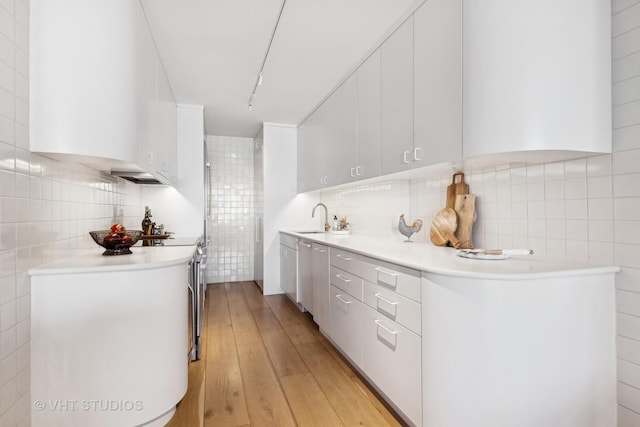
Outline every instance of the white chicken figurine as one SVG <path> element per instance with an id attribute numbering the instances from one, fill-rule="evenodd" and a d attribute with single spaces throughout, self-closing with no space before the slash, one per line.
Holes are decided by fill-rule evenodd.
<path id="1" fill-rule="evenodd" d="M 407 237 L 406 242 L 410 242 L 411 235 L 415 233 L 420 231 L 423 225 L 423 221 L 421 219 L 417 219 L 412 222 L 411 226 L 407 225 L 404 219 L 404 214 L 402 214 L 399 219 L 398 228 L 399 232 L 403 235 Z"/>

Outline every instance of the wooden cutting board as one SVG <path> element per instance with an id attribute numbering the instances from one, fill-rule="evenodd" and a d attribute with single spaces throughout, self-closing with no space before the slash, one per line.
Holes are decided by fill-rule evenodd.
<path id="1" fill-rule="evenodd" d="M 455 208 L 455 201 L 457 195 L 464 195 L 469 193 L 469 186 L 464 181 L 464 173 L 455 173 L 452 177 L 452 182 L 447 188 L 447 192 L 446 207 L 453 209 Z"/>
<path id="2" fill-rule="evenodd" d="M 475 200 L 475 194 L 467 194 L 465 195 L 457 195 L 455 199 L 455 205 L 454 209 L 457 215 L 458 223 L 456 231 L 456 237 L 460 240 L 460 249 L 473 249 L 473 245 L 471 239 L 473 225 L 476 219 Z"/>
<path id="3" fill-rule="evenodd" d="M 433 244 L 439 246 L 445 246 L 451 243 L 451 245 L 457 248 L 459 247 L 460 243 L 455 234 L 458 223 L 457 215 L 454 209 L 450 208 L 444 208 L 436 214 L 430 228 L 430 237 Z"/>

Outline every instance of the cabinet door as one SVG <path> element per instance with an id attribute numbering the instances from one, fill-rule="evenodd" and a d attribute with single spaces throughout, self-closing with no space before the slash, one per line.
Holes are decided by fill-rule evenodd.
<path id="1" fill-rule="evenodd" d="M 415 425 L 421 425 L 422 413 L 421 382 L 421 338 L 410 331 L 367 306 L 364 306 L 363 326 L 364 334 L 363 369 L 367 375 L 397 406 Z"/>
<path id="2" fill-rule="evenodd" d="M 157 125 L 157 82 L 156 65 L 158 61 L 154 43 L 143 11 L 140 7 L 138 11 L 137 38 L 137 83 L 138 95 L 137 125 L 138 159 L 140 166 L 147 170 L 156 171 L 156 158 L 154 142 L 157 137 L 156 133 Z"/>
<path id="3" fill-rule="evenodd" d="M 312 276 L 313 298 L 313 317 L 315 322 L 319 325 L 320 329 L 330 334 L 329 309 L 330 287 L 329 280 L 329 255 L 327 246 L 314 243 L 312 246 Z"/>
<path id="4" fill-rule="evenodd" d="M 338 105 L 336 125 L 336 136 L 332 143 L 332 160 L 330 163 L 330 168 L 337 176 L 339 183 L 345 183 L 353 181 L 357 178 L 355 168 L 357 159 L 356 152 L 357 101 L 357 80 L 355 72 L 337 89 L 336 93 L 338 101 Z"/>
<path id="5" fill-rule="evenodd" d="M 381 167 L 383 175 L 411 168 L 413 156 L 413 18 L 409 18 L 381 47 Z"/>
<path id="6" fill-rule="evenodd" d="M 331 326 L 331 337 L 342 352 L 358 367 L 362 367 L 363 363 L 363 342 L 362 319 L 362 303 L 352 296 L 336 287 L 331 284 L 330 304 Z"/>
<path id="7" fill-rule="evenodd" d="M 312 141 L 312 129 L 311 124 L 312 120 L 311 116 L 298 127 L 297 154 L 297 164 L 298 168 L 297 173 L 297 188 L 298 194 L 312 190 L 313 162 L 311 147 Z"/>
<path id="8" fill-rule="evenodd" d="M 157 112 L 158 116 L 157 123 L 157 138 L 155 139 L 157 160 L 156 165 L 156 171 L 164 177 L 169 180 L 176 178 L 177 140 L 177 109 L 169 83 L 162 69 L 161 63 L 158 60 L 157 69 L 158 91 L 157 101 L 158 100 Z"/>
<path id="9" fill-rule="evenodd" d="M 434 164 L 462 159 L 462 0 L 430 0 L 417 10 L 414 16 L 414 151 L 413 156 L 414 166 Z"/>
<path id="10" fill-rule="evenodd" d="M 376 50 L 360 67 L 357 72 L 357 137 L 357 159 L 355 173 L 357 179 L 364 179 L 379 176 L 381 159 L 380 144 L 380 123 L 381 115 L 380 82 L 380 50 Z"/>
<path id="11" fill-rule="evenodd" d="M 312 246 L 311 242 L 301 241 L 298 244 L 298 300 L 304 308 L 313 313 L 313 295 L 312 272 Z"/>
<path id="12" fill-rule="evenodd" d="M 296 255 L 296 251 L 282 244 L 280 246 L 280 276 L 281 288 L 292 300 L 297 301 L 297 288 Z"/>

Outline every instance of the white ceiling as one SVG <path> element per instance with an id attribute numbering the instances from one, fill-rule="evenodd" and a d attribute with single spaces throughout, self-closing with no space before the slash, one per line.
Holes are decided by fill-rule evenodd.
<path id="1" fill-rule="evenodd" d="M 177 103 L 205 105 L 205 133 L 212 135 L 255 137 L 263 122 L 297 125 L 405 19 L 425 0 L 287 0 L 264 67 L 263 84 L 257 88 L 252 111 L 248 108 L 249 98 L 256 83 L 280 10 L 283 0 L 142 0 L 162 60 Z"/>

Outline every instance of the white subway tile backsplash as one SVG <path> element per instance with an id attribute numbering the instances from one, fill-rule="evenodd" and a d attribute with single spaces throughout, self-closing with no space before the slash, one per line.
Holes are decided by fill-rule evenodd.
<path id="1" fill-rule="evenodd" d="M 618 36 L 613 38 L 612 43 L 612 59 L 615 60 L 640 51 L 640 28 L 636 28 L 634 29 L 623 33 Z"/>
<path id="2" fill-rule="evenodd" d="M 640 75 L 623 81 L 614 85 L 613 88 L 612 99 L 613 97 L 613 105 L 619 106 L 627 103 L 632 102 L 640 98 Z"/>
<path id="3" fill-rule="evenodd" d="M 614 15 L 622 12 L 628 8 L 640 2 L 640 0 L 612 0 L 611 3 L 611 9 L 612 15 Z"/>
<path id="4" fill-rule="evenodd" d="M 617 427 L 635 427 L 640 425 L 640 413 L 635 412 L 620 405 L 618 405 L 618 410 L 617 414 L 618 418 L 618 422 Z"/>
<path id="5" fill-rule="evenodd" d="M 588 198 L 588 216 L 589 220 L 609 220 L 613 219 L 613 200 L 610 196 L 609 198 Z"/>
<path id="6" fill-rule="evenodd" d="M 612 154 L 614 175 L 623 175 L 636 173 L 640 173 L 640 149 L 631 149 L 633 150 L 621 151 Z M 637 136 L 640 140 L 640 131 Z"/>
<path id="7" fill-rule="evenodd" d="M 623 267 L 616 277 L 616 288 L 618 289 L 630 291 L 640 293 L 640 269 L 631 268 L 627 267 Z M 640 357 L 638 360 L 640 361 Z"/>
<path id="8" fill-rule="evenodd" d="M 613 125 L 614 129 L 628 126 L 632 126 L 640 124 L 640 101 L 636 101 L 613 107 Z"/>
<path id="9" fill-rule="evenodd" d="M 569 180 L 573 179 L 586 178 L 587 165 L 585 157 L 580 159 L 577 159 L 566 161 L 564 165 L 565 175 L 565 179 Z"/>
<path id="10" fill-rule="evenodd" d="M 615 220 L 638 220 L 638 212 L 640 212 L 640 198 L 631 197 L 629 198 L 615 198 L 614 201 L 613 211 Z"/>
<path id="11" fill-rule="evenodd" d="M 568 219 L 581 219 L 585 220 L 588 218 L 587 201 L 586 199 L 574 199 L 570 200 L 565 200 L 565 217 Z"/>
<path id="12" fill-rule="evenodd" d="M 612 197 L 613 195 L 612 179 L 611 174 L 607 176 L 601 176 L 591 177 L 587 178 L 587 194 L 590 199 L 595 198 L 605 198 Z"/>
<path id="13" fill-rule="evenodd" d="M 640 148 L 640 124 L 616 129 L 613 130 L 613 148 L 614 154 L 620 151 L 622 151 Z M 614 171 L 617 172 L 614 165 Z"/>

